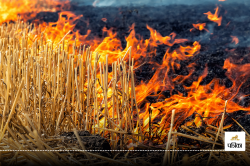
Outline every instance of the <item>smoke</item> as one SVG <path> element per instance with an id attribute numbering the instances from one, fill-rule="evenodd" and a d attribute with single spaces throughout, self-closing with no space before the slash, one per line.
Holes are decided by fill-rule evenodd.
<path id="1" fill-rule="evenodd" d="M 199 41 L 205 43 L 211 42 L 210 41 L 209 39 L 212 33 L 213 35 L 214 32 L 214 26 L 217 24 L 213 23 L 210 23 L 212 24 L 207 24 L 208 33 L 206 30 L 203 34 L 202 34 L 199 36 L 193 38 L 192 40 L 195 41 Z"/>
<path id="2" fill-rule="evenodd" d="M 97 7 L 114 6 L 141 6 L 143 5 L 148 6 L 152 6 L 171 5 L 177 4 L 190 5 L 200 4 L 211 3 L 223 4 L 234 3 L 239 3 L 250 4 L 250 1 L 248 0 L 227 0 L 223 1 L 215 0 L 71 0 L 74 2 L 78 2 L 80 6 L 81 5 L 92 5 Z"/>

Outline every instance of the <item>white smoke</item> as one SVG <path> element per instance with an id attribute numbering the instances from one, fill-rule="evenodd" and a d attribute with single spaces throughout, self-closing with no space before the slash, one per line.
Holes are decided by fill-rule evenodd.
<path id="1" fill-rule="evenodd" d="M 199 36 L 194 37 L 193 40 L 194 41 L 195 41 L 209 42 L 210 35 L 211 36 L 214 32 L 214 26 L 218 24 L 214 23 L 210 23 L 209 25 L 208 23 L 206 27 L 208 31 L 205 31 L 204 29 L 204 33 L 203 33 Z"/>

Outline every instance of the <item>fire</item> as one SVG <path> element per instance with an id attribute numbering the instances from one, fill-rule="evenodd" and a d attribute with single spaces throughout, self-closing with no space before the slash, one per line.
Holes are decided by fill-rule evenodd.
<path id="1" fill-rule="evenodd" d="M 205 85 L 200 85 L 200 81 L 207 76 L 207 69 L 204 70 L 203 74 L 199 77 L 198 81 L 193 82 L 193 84 L 189 87 L 183 87 L 187 92 L 187 97 L 180 93 L 164 99 L 164 101 L 153 103 L 148 103 L 143 107 L 144 112 L 140 116 L 143 120 L 143 125 L 148 132 L 149 125 L 149 112 L 151 112 L 151 121 L 154 121 L 158 119 L 159 124 L 151 126 L 153 132 L 160 132 L 161 134 L 166 136 L 168 129 L 165 125 L 170 123 L 171 110 L 175 109 L 176 113 L 178 117 L 178 121 L 175 121 L 175 127 L 179 126 L 186 118 L 194 114 L 196 115 L 194 121 L 186 122 L 187 125 L 190 125 L 194 122 L 198 127 L 205 123 L 211 124 L 215 119 L 215 117 L 219 115 L 223 112 L 224 108 L 224 104 L 226 100 L 228 100 L 227 113 L 231 113 L 237 110 L 241 110 L 250 111 L 250 108 L 246 108 L 238 105 L 237 103 L 233 102 L 233 100 L 238 92 L 243 83 L 250 75 L 249 71 L 250 67 L 249 64 L 243 65 L 237 65 L 230 63 L 228 59 L 225 62 L 224 67 L 227 71 L 227 76 L 233 81 L 233 85 L 231 88 L 227 88 L 219 83 L 219 80 L 217 79 L 212 80 L 209 84 Z M 146 98 L 152 91 L 149 90 L 150 86 L 155 87 L 160 84 L 160 80 L 155 80 L 154 76 L 150 81 L 147 85 L 143 85 L 137 92 L 143 92 L 141 95 Z M 138 101 L 143 102 L 144 98 Z M 166 88 L 166 86 L 162 86 L 161 88 Z M 189 76 L 183 79 L 188 79 L 190 75 Z M 160 97 L 160 93 L 156 96 Z M 155 83 L 151 82 L 151 81 L 156 81 Z M 239 98 L 243 98 L 240 95 Z M 226 127 L 230 127 L 230 125 Z M 212 117 L 214 118 L 207 118 Z"/>
<path id="2" fill-rule="evenodd" d="M 196 24 L 192 24 L 194 28 L 190 29 L 190 31 L 193 31 L 195 29 L 201 30 L 199 31 L 206 30 L 208 33 L 209 31 L 205 28 L 206 24 L 207 23 L 200 23 Z"/>
<path id="3" fill-rule="evenodd" d="M 68 5 L 69 5 L 69 1 L 63 1 L 65 2 L 55 0 L 51 1 L 52 0 L 34 0 L 36 1 L 28 0 L 12 0 L 10 1 L 0 0 L 0 23 L 1 23 L 9 21 L 15 21 L 18 19 L 18 15 L 20 15 L 22 19 L 23 19 L 26 21 L 31 18 L 35 17 L 37 13 L 41 12 L 42 11 L 48 11 L 53 12 L 61 10 Z"/>
<path id="4" fill-rule="evenodd" d="M 215 14 L 212 14 L 209 10 L 209 12 L 203 14 L 207 15 L 207 18 L 212 21 L 217 23 L 219 27 L 221 25 L 222 17 L 223 16 L 218 17 L 219 15 L 219 7 L 216 7 L 215 12 Z"/>
<path id="5" fill-rule="evenodd" d="M 44 32 L 45 40 L 46 41 L 50 41 L 56 44 L 55 46 L 63 41 L 61 40 L 63 39 L 70 42 L 71 46 L 72 45 L 75 38 L 80 38 L 76 36 L 80 35 L 76 32 L 73 31 L 75 27 L 76 21 L 82 17 L 82 15 L 76 16 L 74 13 L 66 11 L 59 13 L 59 18 L 57 22 L 55 23 L 43 23 L 39 25 L 41 27 L 41 31 Z M 80 44 L 78 41 L 77 44 Z M 38 21 L 40 20 L 36 20 L 34 21 Z M 84 36 L 81 37 L 84 38 Z M 67 17 L 64 17 L 65 16 Z"/>
<path id="6" fill-rule="evenodd" d="M 107 18 L 103 18 L 101 19 L 103 22 L 107 22 Z"/>
<path id="7" fill-rule="evenodd" d="M 158 65 L 156 68 L 156 71 L 154 75 L 150 81 L 146 84 L 142 84 L 136 87 L 137 93 L 137 97 L 139 104 L 141 100 L 141 102 L 148 96 L 152 93 L 156 94 L 159 90 L 163 91 L 166 90 L 170 90 L 174 88 L 174 84 L 172 79 L 168 76 L 171 69 L 173 71 L 180 66 L 177 64 L 182 60 L 186 60 L 191 57 L 195 55 L 199 52 L 200 48 L 200 44 L 197 42 L 193 42 L 193 47 L 189 46 L 185 47 L 181 47 L 178 49 L 172 52 L 167 51 L 163 59 L 163 61 L 162 65 Z M 178 76 L 175 80 L 180 79 Z M 190 69 L 191 71 L 192 66 L 191 64 Z"/>
<path id="8" fill-rule="evenodd" d="M 140 114 L 139 117 L 143 122 L 143 133 L 151 131 L 154 133 L 161 133 L 163 140 L 169 128 L 171 110 L 176 109 L 175 128 L 183 122 L 189 117 L 194 114 L 196 115 L 193 121 L 198 127 L 205 123 L 211 124 L 215 119 L 214 117 L 218 116 L 223 112 L 225 100 L 228 100 L 227 113 L 231 113 L 238 110 L 243 110 L 250 111 L 250 108 L 245 108 L 238 105 L 233 100 L 237 95 L 242 84 L 242 81 L 246 80 L 250 70 L 249 64 L 243 65 L 232 64 L 228 58 L 225 62 L 224 69 L 227 69 L 227 75 L 233 83 L 233 87 L 227 88 L 220 84 L 219 80 L 215 79 L 206 85 L 201 85 L 201 81 L 208 75 L 208 70 L 206 67 L 202 74 L 189 87 L 183 85 L 183 93 L 172 94 L 172 92 L 176 85 L 181 85 L 184 81 L 192 79 L 196 64 L 190 61 L 199 54 L 201 47 L 200 43 L 196 41 L 186 46 L 187 39 L 176 38 L 176 34 L 172 33 L 167 36 L 163 36 L 156 30 L 147 25 L 146 27 L 150 33 L 149 39 L 144 39 L 136 34 L 135 29 L 136 23 L 130 27 L 129 35 L 125 39 L 127 43 L 125 48 L 123 49 L 121 41 L 111 27 L 111 29 L 103 28 L 103 33 L 107 36 L 104 38 L 90 37 L 91 33 L 89 29 L 85 35 L 81 35 L 79 31 L 75 31 L 75 26 L 77 21 L 84 21 L 81 15 L 76 16 L 73 12 L 67 11 L 59 12 L 59 20 L 55 23 L 45 23 L 35 19 L 34 23 L 38 23 L 29 33 L 29 37 L 26 42 L 30 47 L 35 42 L 53 43 L 53 49 L 57 48 L 63 41 L 67 41 L 64 46 L 68 48 L 68 53 L 75 55 L 75 48 L 72 48 L 73 44 L 79 46 L 82 44 L 91 45 L 92 56 L 98 52 L 100 55 L 99 59 L 101 63 L 105 61 L 106 55 L 109 55 L 109 65 L 120 59 L 129 60 L 128 52 L 131 51 L 135 66 L 139 68 L 143 62 L 151 63 L 155 72 L 152 78 L 146 82 L 142 82 L 135 87 L 137 103 Z M 51 1 L 47 0 L 43 3 L 36 1 L 18 1 L 23 3 L 19 8 L 16 1 L 11 2 L 0 1 L 1 10 L 0 8 L 1 23 L 13 20 L 18 20 L 19 13 L 24 21 L 34 16 L 41 11 L 54 11 L 58 10 L 57 5 L 67 6 L 66 2 Z M 151 60 L 156 54 L 156 50 L 159 45 L 165 45 L 167 49 L 160 64 Z M 205 14 L 209 20 L 216 22 L 220 27 L 223 16 L 218 17 L 219 9 L 217 6 L 213 15 L 210 11 Z M 182 60 L 191 63 L 185 67 L 189 70 L 187 75 L 174 76 L 176 70 L 180 70 Z M 209 31 L 205 28 L 206 23 L 193 24 L 195 29 Z M 110 118 L 112 116 L 112 104 L 109 100 L 108 106 Z M 169 91 L 171 95 L 168 99 L 164 95 L 164 91 Z M 236 36 L 231 36 L 236 45 L 239 41 Z M 105 127 L 103 118 L 99 121 L 101 127 Z M 148 101 L 147 97 L 155 98 L 155 102 Z M 112 96 L 110 89 L 108 89 L 108 97 Z M 176 49 L 172 50 L 173 45 L 179 45 Z M 133 132 L 138 133 L 138 126 Z M 106 17 L 101 20 L 107 22 Z M 150 121 L 155 123 L 150 126 Z M 95 59 L 90 60 L 93 64 Z M 128 93 L 132 90 L 128 88 Z M 192 122 L 186 122 L 187 125 Z"/>
<path id="9" fill-rule="evenodd" d="M 237 36 L 231 36 L 232 38 L 232 43 L 235 43 L 237 45 L 239 42 L 239 40 Z"/>

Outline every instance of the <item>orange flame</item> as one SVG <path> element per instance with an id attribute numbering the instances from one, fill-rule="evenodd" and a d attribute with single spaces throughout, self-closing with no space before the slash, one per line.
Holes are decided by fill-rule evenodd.
<path id="1" fill-rule="evenodd" d="M 199 31 L 206 30 L 208 33 L 209 31 L 205 28 L 206 24 L 207 23 L 199 23 L 197 24 L 193 24 L 192 23 L 193 27 L 195 27 L 191 29 L 189 30 L 191 31 L 195 29 L 194 28 L 195 28 L 196 29 L 201 30 Z"/>
<path id="2" fill-rule="evenodd" d="M 219 11 L 219 7 L 218 6 L 215 10 L 215 14 L 212 14 L 209 10 L 209 12 L 203 14 L 207 15 L 207 18 L 212 21 L 217 23 L 219 27 L 221 25 L 222 17 L 223 16 L 218 17 L 219 13 L 218 15 Z"/>
<path id="3" fill-rule="evenodd" d="M 107 22 L 107 18 L 103 18 L 101 19 L 103 22 Z"/>
<path id="4" fill-rule="evenodd" d="M 239 40 L 237 36 L 231 36 L 232 38 L 232 43 L 235 43 L 237 45 L 239 42 Z"/>
<path id="5" fill-rule="evenodd" d="M 16 21 L 18 19 L 18 15 L 20 15 L 22 19 L 23 19 L 26 21 L 31 18 L 35 17 L 37 13 L 41 12 L 42 11 L 48 11 L 53 12 L 61 10 L 69 5 L 69 1 L 68 0 L 63 2 L 62 1 L 52 0 L 54 1 L 48 0 L 34 0 L 36 1 L 28 0 L 12 0 L 10 1 L 0 0 L 0 23 L 6 22 L 12 20 L 12 21 Z"/>

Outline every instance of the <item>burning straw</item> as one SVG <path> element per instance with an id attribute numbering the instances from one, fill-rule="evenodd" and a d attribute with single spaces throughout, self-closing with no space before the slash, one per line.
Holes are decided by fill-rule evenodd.
<path id="1" fill-rule="evenodd" d="M 125 55 L 114 62 L 109 66 L 107 54 L 104 58 L 96 52 L 91 52 L 90 47 L 76 45 L 76 40 L 72 47 L 72 53 L 68 51 L 71 46 L 63 39 L 58 44 L 52 43 L 45 38 L 39 27 L 19 21 L 12 24 L 5 24 L 0 27 L 0 104 L 0 150 L 6 150 L 0 152 L 0 158 L 4 163 L 15 164 L 27 163 L 64 165 L 72 163 L 79 165 L 83 162 L 92 164 L 111 163 L 117 164 L 138 163 L 145 163 L 144 159 L 136 157 L 128 159 L 129 151 L 119 160 L 115 159 L 119 153 L 115 155 L 114 159 L 94 153 L 87 152 L 85 145 L 82 141 L 77 131 L 88 131 L 92 134 L 99 134 L 109 141 L 112 150 L 128 150 L 127 144 L 131 144 L 138 149 L 163 150 L 163 165 L 168 164 L 174 165 L 184 162 L 193 161 L 209 152 L 201 152 L 189 157 L 185 156 L 183 160 L 177 161 L 178 149 L 193 149 L 198 147 L 190 145 L 181 145 L 177 144 L 179 137 L 207 143 L 209 148 L 223 147 L 223 123 L 226 110 L 226 105 L 219 128 L 208 124 L 203 133 L 198 133 L 185 125 L 180 127 L 187 132 L 191 132 L 193 135 L 177 132 L 174 127 L 176 110 L 173 110 L 167 141 L 161 148 L 153 145 L 146 145 L 141 142 L 145 140 L 142 129 L 143 127 L 139 118 L 139 109 L 137 103 L 135 88 L 135 80 L 133 72 L 134 61 L 130 47 Z M 223 165 L 229 162 L 240 163 L 249 163 L 249 148 L 247 144 L 247 151 L 240 153 L 228 152 L 223 154 L 223 161 L 217 152 L 210 153 L 209 157 L 204 160 L 210 163 L 216 161 Z M 61 133 L 74 131 L 76 139 L 67 146 Z M 79 160 L 76 156 L 84 155 L 85 159 Z M 129 59 L 128 64 L 124 59 L 127 55 Z M 68 150 L 74 150 L 73 155 Z M 246 141 L 249 142 L 249 134 Z M 151 138 L 151 133 L 147 139 Z"/>
<path id="2" fill-rule="evenodd" d="M 81 130 L 86 130 L 93 134 L 100 134 L 109 140 L 113 149 L 126 149 L 127 142 L 142 139 L 142 132 L 140 122 L 138 118 L 135 125 L 135 116 L 139 118 L 139 114 L 136 101 L 133 71 L 133 61 L 131 54 L 131 48 L 124 56 L 129 56 L 129 65 L 122 58 L 112 63 L 112 72 L 109 72 L 108 59 L 108 54 L 104 63 L 99 60 L 101 55 L 91 52 L 89 47 L 80 47 L 73 44 L 72 49 L 72 53 L 69 52 L 70 45 L 63 40 L 56 47 L 49 41 L 44 40 L 43 34 L 39 28 L 34 28 L 30 25 L 19 21 L 12 24 L 8 24 L 0 26 L 0 76 L 1 80 L 0 85 L 0 92 L 1 96 L 0 100 L 3 104 L 0 110 L 0 130 L 1 128 L 0 140 L 1 144 L 0 149 L 21 150 L 52 150 L 56 147 L 49 146 L 47 140 L 55 137 L 60 138 L 60 133 Z M 26 159 L 33 163 L 40 163 L 63 164 L 62 160 L 66 161 L 65 154 L 55 153 L 45 151 L 43 152 L 15 152 L 15 157 L 18 163 Z M 34 40 L 29 36 L 37 34 Z M 79 150 L 85 146 L 80 143 Z M 85 155 L 90 159 L 90 155 L 86 152 Z M 55 155 L 59 157 L 61 160 L 56 159 Z"/>

